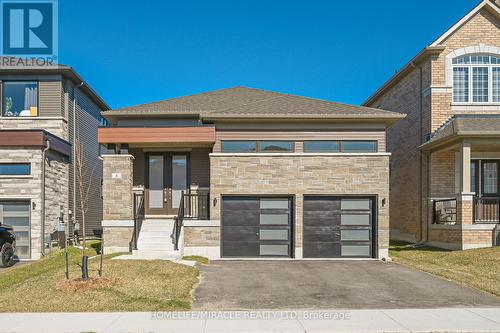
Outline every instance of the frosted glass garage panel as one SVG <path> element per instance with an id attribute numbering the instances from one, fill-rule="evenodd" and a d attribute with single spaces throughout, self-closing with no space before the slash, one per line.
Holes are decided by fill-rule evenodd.
<path id="1" fill-rule="evenodd" d="M 342 214 L 341 217 L 341 225 L 366 225 L 366 226 L 370 225 L 370 215 L 368 214 Z"/>
<path id="2" fill-rule="evenodd" d="M 341 199 L 341 209 L 344 210 L 369 210 L 370 208 L 370 199 Z"/>
<path id="3" fill-rule="evenodd" d="M 288 239 L 288 230 L 286 229 L 260 229 L 259 238 L 261 240 L 283 240 L 287 241 Z"/>
<path id="4" fill-rule="evenodd" d="M 289 218 L 288 214 L 260 214 L 260 224 L 263 225 L 288 225 L 289 221 Z"/>
<path id="5" fill-rule="evenodd" d="M 281 256 L 288 256 L 288 245 L 284 245 L 280 244 L 281 245 L 260 245 L 260 255 Z"/>
<path id="6" fill-rule="evenodd" d="M 260 209 L 288 209 L 289 207 L 289 201 L 288 199 L 278 198 L 264 198 L 260 199 Z"/>
<path id="7" fill-rule="evenodd" d="M 363 257 L 370 256 L 370 245 L 342 245 L 341 248 L 341 255 L 344 256 L 356 256 Z"/>
<path id="8" fill-rule="evenodd" d="M 369 241 L 370 239 L 370 230 L 366 229 L 360 230 L 354 230 L 350 229 L 352 230 L 341 230 L 341 240 L 344 241 Z"/>

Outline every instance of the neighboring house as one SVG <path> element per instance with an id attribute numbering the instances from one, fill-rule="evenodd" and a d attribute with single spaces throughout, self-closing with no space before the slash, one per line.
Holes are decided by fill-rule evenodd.
<path id="1" fill-rule="evenodd" d="M 243 87 L 237 87 L 102 112 L 113 126 L 99 128 L 99 143 L 107 147 L 109 153 L 103 155 L 104 167 L 103 185 L 104 213 L 103 225 L 105 250 L 109 252 L 134 250 L 133 255 L 147 257 L 161 256 L 202 255 L 212 258 L 290 257 L 295 258 L 384 258 L 388 256 L 389 155 L 386 151 L 385 130 L 404 116 L 398 113 Z M 173 249 L 178 241 L 179 251 Z"/>
<path id="2" fill-rule="evenodd" d="M 78 179 L 75 173 L 74 160 L 75 138 L 79 137 L 82 144 L 87 171 L 84 183 L 91 183 L 92 187 L 89 202 L 91 208 L 88 213 L 87 224 L 87 233 L 101 233 L 102 203 L 100 188 L 102 162 L 99 158 L 99 146 L 97 142 L 97 129 L 104 121 L 99 112 L 110 108 L 83 80 L 72 68 L 64 66 L 0 68 L 1 109 L 0 114 L 0 222 L 13 225 L 17 238 L 17 255 L 24 259 L 38 259 L 43 253 L 61 217 L 66 222 L 80 221 L 79 196 L 77 189 Z"/>
<path id="3" fill-rule="evenodd" d="M 500 188 L 499 166 L 500 158 L 500 2 L 484 0 L 452 27 L 430 45 L 424 49 L 367 100 L 363 105 L 403 113 L 408 116 L 387 131 L 387 148 L 392 153 L 391 166 L 391 200 L 390 219 L 391 238 L 416 242 L 425 242 L 435 246 L 451 249 L 464 249 L 499 245 L 498 235 Z"/>

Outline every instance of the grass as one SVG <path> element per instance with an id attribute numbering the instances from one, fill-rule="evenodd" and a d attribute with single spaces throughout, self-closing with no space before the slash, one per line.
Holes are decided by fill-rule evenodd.
<path id="1" fill-rule="evenodd" d="M 461 251 L 451 251 L 428 247 L 413 248 L 408 246 L 409 244 L 401 242 L 393 242 L 390 248 L 390 255 L 395 261 L 441 277 L 452 280 L 464 285 L 500 296 L 500 247 L 496 247 Z"/>
<path id="2" fill-rule="evenodd" d="M 195 261 L 202 264 L 207 264 L 209 263 L 209 259 L 205 257 L 201 256 L 184 256 L 182 259 L 184 260 Z"/>
<path id="3" fill-rule="evenodd" d="M 93 286 L 86 288 L 68 288 L 68 283 L 65 277 L 65 260 L 63 251 L 58 251 L 47 257 L 35 262 L 17 267 L 0 273 L 0 302 L 7 305 L 0 308 L 0 312 L 69 312 L 82 311 L 87 312 L 110 311 L 150 311 L 189 310 L 191 305 L 191 292 L 198 281 L 199 271 L 195 268 L 177 264 L 169 261 L 117 260 L 111 260 L 113 255 L 105 256 L 103 266 L 103 279 L 98 279 L 98 271 L 99 257 L 89 260 L 89 275 L 94 278 Z M 81 277 L 81 271 L 79 265 L 81 258 L 81 250 L 74 248 L 69 248 L 70 258 L 70 273 L 71 283 L 78 284 L 77 278 Z M 88 251 L 89 256 L 96 255 L 96 246 L 92 246 Z"/>

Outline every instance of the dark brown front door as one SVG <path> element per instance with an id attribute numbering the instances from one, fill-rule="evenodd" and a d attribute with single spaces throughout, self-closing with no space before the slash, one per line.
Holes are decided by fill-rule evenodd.
<path id="1" fill-rule="evenodd" d="M 146 175 L 145 207 L 147 215 L 173 215 L 177 214 L 182 191 L 186 191 L 188 187 L 188 155 L 184 153 L 151 153 L 146 156 L 146 165 L 145 169 Z"/>

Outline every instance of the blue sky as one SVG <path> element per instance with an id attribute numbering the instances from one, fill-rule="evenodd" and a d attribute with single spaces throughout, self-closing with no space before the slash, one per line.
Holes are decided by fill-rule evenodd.
<path id="1" fill-rule="evenodd" d="M 99 94 L 114 108 L 240 85 L 272 90 L 354 104 L 359 104 L 418 52 L 450 27 L 479 2 L 468 0 L 429 0 L 409 1 L 395 0 L 371 1 L 268 0 L 228 1 L 102 0 L 59 0 L 59 54 L 60 62 L 74 67 Z"/>

